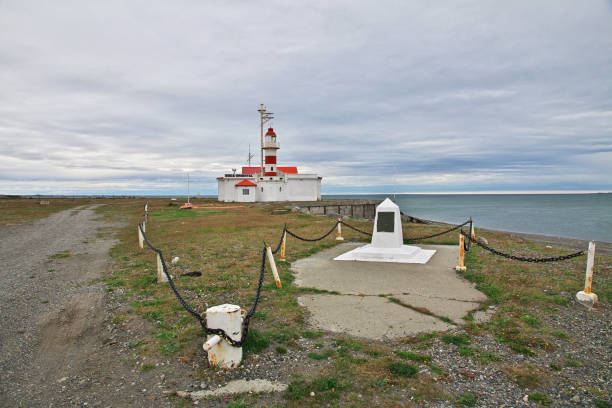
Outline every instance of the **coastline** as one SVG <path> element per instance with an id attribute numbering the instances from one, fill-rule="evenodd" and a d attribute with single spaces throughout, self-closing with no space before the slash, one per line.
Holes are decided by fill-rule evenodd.
<path id="1" fill-rule="evenodd" d="M 553 247 L 570 249 L 575 250 L 586 250 L 588 247 L 589 241 L 585 240 L 570 238 L 526 233 L 522 233 L 502 231 L 497 232 L 502 232 L 538 243 L 538 244 L 549 245 Z M 596 255 L 612 256 L 612 243 L 600 241 L 596 241 Z"/>
<path id="2" fill-rule="evenodd" d="M 586 250 L 589 244 L 589 240 L 557 236 L 509 231 L 492 229 L 490 228 L 479 228 L 479 230 L 507 234 L 534 242 L 543 245 L 549 245 L 553 247 L 564 249 L 579 250 Z M 595 240 L 596 246 L 596 255 L 612 256 L 612 243 L 608 242 Z M 445 225 L 450 226 L 454 224 L 415 218 L 417 223 L 428 223 L 436 225 Z"/>

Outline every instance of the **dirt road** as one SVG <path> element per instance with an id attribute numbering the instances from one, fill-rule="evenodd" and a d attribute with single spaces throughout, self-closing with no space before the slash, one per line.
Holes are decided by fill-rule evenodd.
<path id="1" fill-rule="evenodd" d="M 112 226 L 97 219 L 94 205 L 60 212 L 27 225 L 0 229 L 0 390 L 0 406 L 46 406 L 165 406 L 171 403 L 165 397 L 159 399 L 159 390 L 152 391 L 152 379 L 141 375 L 126 363 L 126 347 L 116 347 L 113 325 L 109 321 L 112 305 L 106 295 L 104 284 L 94 282 L 110 264 L 109 249 L 115 244 L 111 238 L 100 238 L 99 228 Z"/>

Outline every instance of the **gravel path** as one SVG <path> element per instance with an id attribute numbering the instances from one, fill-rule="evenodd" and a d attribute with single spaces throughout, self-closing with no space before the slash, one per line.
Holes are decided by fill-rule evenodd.
<path id="1" fill-rule="evenodd" d="M 111 307 L 103 285 L 94 281 L 110 264 L 108 253 L 115 241 L 98 237 L 98 228 L 113 226 L 96 219 L 95 206 L 67 210 L 27 225 L 0 229 L 0 278 L 2 282 L 0 293 L 0 406 L 151 406 L 155 397 L 146 397 L 146 384 L 151 384 L 151 378 L 141 376 L 125 363 L 127 356 L 125 348 L 113 347 L 113 325 L 108 323 Z M 165 397 L 164 402 L 158 401 L 153 405 L 162 406 L 170 403 Z"/>

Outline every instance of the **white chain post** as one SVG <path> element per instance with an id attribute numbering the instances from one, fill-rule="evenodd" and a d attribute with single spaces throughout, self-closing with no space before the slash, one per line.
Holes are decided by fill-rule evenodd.
<path id="1" fill-rule="evenodd" d="M 594 268 L 595 248 L 595 244 L 594 240 L 589 242 L 588 253 L 586 271 L 585 283 L 585 287 L 583 291 L 577 292 L 576 297 L 577 301 L 581 304 L 586 307 L 590 310 L 598 301 L 598 296 L 594 293 L 591 292 L 592 283 Z"/>
<path id="2" fill-rule="evenodd" d="M 475 234 L 475 230 L 473 221 L 470 218 L 471 224 L 471 230 L 470 232 L 471 240 L 474 241 L 476 237 Z"/>
<path id="3" fill-rule="evenodd" d="M 159 253 L 156 253 L 157 263 L 157 277 L 158 283 L 168 282 L 168 279 L 165 273 L 164 274 L 163 266 L 161 261 L 161 257 Z"/>
<path id="4" fill-rule="evenodd" d="M 463 234 L 459 234 L 459 264 L 460 265 L 456 266 L 456 271 L 459 271 L 463 272 L 467 269 L 464 264 L 464 238 Z"/>
<path id="5" fill-rule="evenodd" d="M 240 306 L 229 304 L 215 306 L 207 309 L 206 314 L 206 321 L 208 329 L 222 329 L 233 341 L 240 341 L 242 336 L 242 319 Z M 226 340 L 220 336 L 215 334 L 208 334 L 206 343 L 203 344 L 203 349 L 207 351 L 209 364 L 214 367 L 218 367 L 228 369 L 232 369 L 238 367 L 242 358 L 242 347 L 237 347 L 233 346 Z"/>
<path id="6" fill-rule="evenodd" d="M 142 232 L 140 228 L 140 226 L 137 227 L 138 233 L 138 243 L 139 249 L 143 249 L 144 247 L 144 238 Z"/>
<path id="7" fill-rule="evenodd" d="M 275 281 L 276 285 L 278 288 L 282 288 L 282 284 L 279 277 L 278 273 L 270 246 L 267 246 L 266 249 L 267 259 L 268 257 L 269 262 Z"/>
<path id="8" fill-rule="evenodd" d="M 340 240 L 341 241 L 345 239 L 342 236 L 342 226 L 341 228 L 342 222 L 342 218 L 340 218 L 338 219 L 337 230 L 337 235 L 336 240 Z"/>

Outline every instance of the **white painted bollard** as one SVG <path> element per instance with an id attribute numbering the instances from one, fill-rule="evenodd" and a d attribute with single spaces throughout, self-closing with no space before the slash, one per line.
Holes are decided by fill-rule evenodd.
<path id="1" fill-rule="evenodd" d="M 286 236 L 286 231 L 284 231 L 281 246 L 281 252 L 280 259 L 283 261 L 285 261 L 285 254 Z"/>
<path id="2" fill-rule="evenodd" d="M 456 271 L 466 271 L 466 268 L 464 264 L 464 253 L 465 255 L 464 248 L 464 238 L 463 234 L 459 234 L 459 264 L 460 265 L 456 266 Z"/>
<path id="3" fill-rule="evenodd" d="M 475 230 L 473 221 L 471 220 L 469 220 L 473 222 L 471 222 L 471 227 L 470 236 L 472 240 L 473 241 L 474 241 L 476 237 L 475 234 Z"/>
<path id="4" fill-rule="evenodd" d="M 146 223 L 147 225 L 146 221 L 141 224 L 142 226 L 143 233 L 144 232 L 146 232 Z"/>
<path id="5" fill-rule="evenodd" d="M 577 301 L 584 306 L 590 309 L 596 304 L 597 304 L 598 298 L 596 294 L 591 292 L 592 282 L 594 269 L 595 247 L 595 242 L 591 241 L 589 244 L 588 251 L 587 264 L 586 271 L 585 286 L 584 290 L 577 292 L 576 297 Z"/>
<path id="6" fill-rule="evenodd" d="M 167 282 L 168 282 L 168 279 L 165 273 L 164 274 L 163 266 L 161 261 L 161 257 L 159 253 L 156 253 L 157 263 L 157 271 L 158 283 Z"/>
<path id="7" fill-rule="evenodd" d="M 225 304 L 216 306 L 207 309 L 206 314 L 207 327 L 210 329 L 222 329 L 233 341 L 240 341 L 242 336 L 242 322 L 241 309 L 238 305 Z M 242 347 L 234 347 L 226 340 L 220 336 L 215 334 L 208 334 L 206 343 L 202 346 L 207 353 L 210 366 L 230 369 L 238 367 L 242 358 Z"/>
<path id="8" fill-rule="evenodd" d="M 338 219 L 337 230 L 337 235 L 336 240 L 344 240 L 342 236 L 342 226 L 341 228 L 342 222 L 342 218 L 340 218 Z"/>
<path id="9" fill-rule="evenodd" d="M 139 249 L 143 249 L 144 247 L 144 238 L 141 230 L 139 225 L 139 227 L 137 227 L 138 231 L 138 243 Z"/>
<path id="10" fill-rule="evenodd" d="M 271 247 L 267 246 L 266 249 L 267 259 L 268 257 L 269 262 L 275 281 L 276 285 L 278 288 L 282 288 L 282 284 L 279 277 L 278 273 L 273 256 L 271 249 Z"/>

